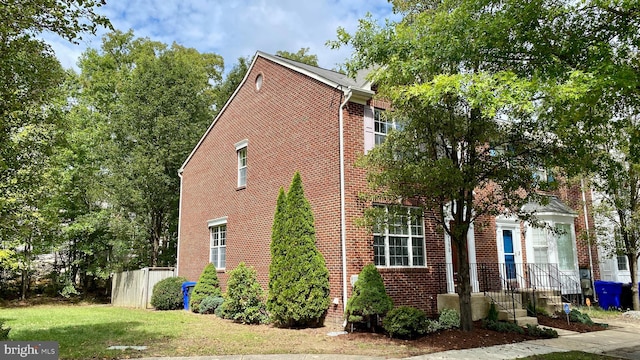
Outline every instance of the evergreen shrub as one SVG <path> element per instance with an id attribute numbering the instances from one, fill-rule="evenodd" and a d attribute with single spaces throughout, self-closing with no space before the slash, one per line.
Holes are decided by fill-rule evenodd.
<path id="1" fill-rule="evenodd" d="M 240 263 L 235 269 L 230 272 L 227 290 L 227 296 L 223 308 L 223 317 L 245 324 L 257 324 L 266 322 L 268 318 L 265 304 L 263 300 L 264 295 L 263 290 L 257 280 L 257 276 L 256 271 L 252 268 L 248 268 L 244 263 Z"/>
<path id="2" fill-rule="evenodd" d="M 407 338 L 414 338 L 426 333 L 429 324 L 429 320 L 424 311 L 408 306 L 400 306 L 389 311 L 383 321 L 383 327 L 390 337 Z"/>
<path id="3" fill-rule="evenodd" d="M 520 334 L 524 334 L 524 329 L 518 325 L 510 322 L 496 321 L 485 319 L 482 323 L 483 328 L 499 332 L 514 332 Z"/>
<path id="4" fill-rule="evenodd" d="M 393 300 L 387 295 L 383 280 L 375 265 L 369 264 L 363 268 L 354 284 L 352 295 L 347 302 L 345 315 L 346 319 L 349 323 L 365 323 L 375 328 L 376 321 L 373 318 L 384 317 L 393 307 Z"/>
<path id="5" fill-rule="evenodd" d="M 221 297 L 222 293 L 219 286 L 219 282 L 215 266 L 211 262 L 205 266 L 205 267 L 190 296 L 190 309 L 194 312 L 199 312 L 199 306 L 203 299 L 209 296 L 217 297 Z"/>
<path id="6" fill-rule="evenodd" d="M 225 301 L 223 297 L 219 296 L 207 296 L 200 302 L 198 312 L 201 314 L 214 314 L 217 308 Z"/>
<path id="7" fill-rule="evenodd" d="M 486 320 L 496 322 L 498 321 L 498 318 L 499 314 L 495 303 L 493 302 L 491 302 Z"/>
<path id="8" fill-rule="evenodd" d="M 316 247 L 316 243 L 314 219 L 310 204 L 304 195 L 300 174 L 296 173 L 287 194 L 281 189 L 277 202 L 272 231 L 271 253 L 272 257 L 269 273 L 269 292 L 267 302 L 267 307 L 274 325 L 282 327 L 312 327 L 321 326 L 330 303 L 329 292 L 329 273 L 323 256 Z"/>
<path id="9" fill-rule="evenodd" d="M 544 327 L 544 328 L 537 326 L 529 324 L 527 324 L 526 333 L 531 336 L 539 338 L 544 338 L 548 339 L 553 338 L 557 338 L 558 334 L 556 330 L 549 328 Z"/>
<path id="10" fill-rule="evenodd" d="M 585 324 L 590 325 L 594 325 L 594 323 L 588 314 L 584 313 L 581 313 L 580 311 L 576 309 L 572 309 L 569 314 L 569 320 L 572 322 L 576 322 Z"/>
<path id="11" fill-rule="evenodd" d="M 183 309 L 184 305 L 183 303 L 182 284 L 188 280 L 183 277 L 171 277 L 169 278 L 165 278 L 154 285 L 151 300 L 151 305 L 157 310 L 174 310 Z"/>

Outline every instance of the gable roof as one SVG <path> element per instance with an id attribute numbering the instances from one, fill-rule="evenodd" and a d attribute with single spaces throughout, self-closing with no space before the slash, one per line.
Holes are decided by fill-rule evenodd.
<path id="1" fill-rule="evenodd" d="M 572 209 L 563 202 L 556 196 L 549 196 L 549 200 L 548 204 L 543 205 L 538 203 L 531 202 L 524 205 L 522 210 L 528 213 L 534 213 L 538 215 L 560 215 L 576 217 L 578 213 Z"/>
<path id="2" fill-rule="evenodd" d="M 257 51 L 243 79 L 230 97 L 184 162 L 178 171 L 180 175 L 199 147 L 211 131 L 218 120 L 226 110 L 229 105 L 233 100 L 241 87 L 246 83 L 248 77 L 259 58 L 263 58 L 321 82 L 331 87 L 342 90 L 346 95 L 347 91 L 352 93 L 351 102 L 364 104 L 375 94 L 371 89 L 371 83 L 365 79 L 369 71 L 365 70 L 358 73 L 356 79 L 349 78 L 347 75 L 295 61 L 278 56 L 271 55 L 260 51 Z"/>

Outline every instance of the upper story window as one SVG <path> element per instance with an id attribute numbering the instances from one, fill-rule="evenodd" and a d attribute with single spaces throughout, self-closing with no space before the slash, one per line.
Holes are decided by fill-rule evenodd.
<path id="1" fill-rule="evenodd" d="M 385 140 L 388 134 L 391 130 L 396 128 L 395 124 L 392 119 L 388 118 L 382 109 L 374 108 L 374 123 L 375 145 L 382 144 Z"/>
<path id="2" fill-rule="evenodd" d="M 237 187 L 241 188 L 246 186 L 247 180 L 247 154 L 248 140 L 244 140 L 235 144 L 237 155 L 238 170 L 237 183 Z"/>
<path id="3" fill-rule="evenodd" d="M 426 265 L 424 233 L 424 228 L 422 211 L 418 208 L 400 207 L 393 210 L 389 208 L 385 207 L 386 223 L 374 226 L 374 240 L 373 244 L 374 252 L 374 265 L 382 267 L 422 267 Z"/>
<path id="4" fill-rule="evenodd" d="M 210 238 L 210 262 L 218 269 L 224 269 L 226 266 L 226 241 L 227 227 L 226 225 L 227 217 L 217 219 L 208 221 Z"/>

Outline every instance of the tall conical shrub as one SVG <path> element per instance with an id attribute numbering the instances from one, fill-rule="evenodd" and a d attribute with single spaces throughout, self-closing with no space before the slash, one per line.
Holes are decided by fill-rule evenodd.
<path id="1" fill-rule="evenodd" d="M 194 312 L 199 312 L 199 307 L 200 303 L 205 297 L 212 296 L 222 296 L 215 266 L 210 262 L 204 269 L 190 296 L 190 309 Z"/>
<path id="2" fill-rule="evenodd" d="M 271 248 L 272 260 L 270 268 L 269 293 L 267 306 L 274 324 L 284 327 L 297 327 L 318 326 L 322 323 L 330 302 L 329 295 L 329 274 L 322 254 L 317 250 L 313 214 L 309 203 L 304 194 L 300 174 L 296 173 L 286 197 L 282 189 L 279 195 L 272 231 L 272 239 Z"/>
<path id="3" fill-rule="evenodd" d="M 348 322 L 353 323 L 365 323 L 370 326 L 376 326 L 377 321 L 371 321 L 379 316 L 383 316 L 388 312 L 393 309 L 393 300 L 387 295 L 383 280 L 375 265 L 368 263 L 362 270 L 354 284 L 353 292 L 347 303 L 345 316 Z"/>

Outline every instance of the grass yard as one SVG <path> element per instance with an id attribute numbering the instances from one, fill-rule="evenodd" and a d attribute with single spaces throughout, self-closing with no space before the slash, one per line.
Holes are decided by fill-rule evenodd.
<path id="1" fill-rule="evenodd" d="M 37 305 L 39 306 L 0 308 L 0 319 L 5 321 L 5 326 L 12 329 L 9 336 L 12 341 L 58 341 L 60 350 L 60 359 L 115 358 L 164 356 L 185 356 L 241 354 L 324 353 L 358 354 L 374 356 L 401 357 L 406 356 L 409 349 L 384 341 L 379 344 L 346 340 L 342 337 L 329 337 L 326 333 L 334 329 L 327 328 L 296 330 L 274 328 L 266 325 L 255 326 L 235 324 L 212 315 L 205 316 L 183 311 L 160 311 L 120 308 L 104 305 Z M 110 345 L 148 346 L 147 350 L 106 350 Z"/>
<path id="2" fill-rule="evenodd" d="M 58 341 L 60 350 L 60 359 L 108 359 L 145 357 L 223 355 L 304 353 L 309 354 L 349 354 L 390 358 L 408 357 L 447 349 L 438 346 L 442 343 L 436 336 L 432 344 L 391 339 L 381 334 L 355 334 L 333 337 L 327 336 L 327 332 L 339 330 L 339 325 L 328 320 L 324 328 L 295 330 L 274 328 L 268 325 L 243 325 L 220 319 L 216 316 L 195 314 L 181 310 L 175 311 L 161 311 L 121 308 L 106 305 L 84 304 L 49 304 L 29 306 L 0 307 L 0 320 L 5 321 L 5 327 L 11 327 L 10 340 L 19 341 Z M 559 360 L 570 359 L 602 360 L 611 358 L 577 352 L 542 355 L 531 359 Z M 618 312 L 607 312 L 595 309 L 579 309 L 595 318 L 603 319 L 619 316 Z M 147 350 L 106 350 L 110 345 L 129 346 L 146 346 Z"/>

